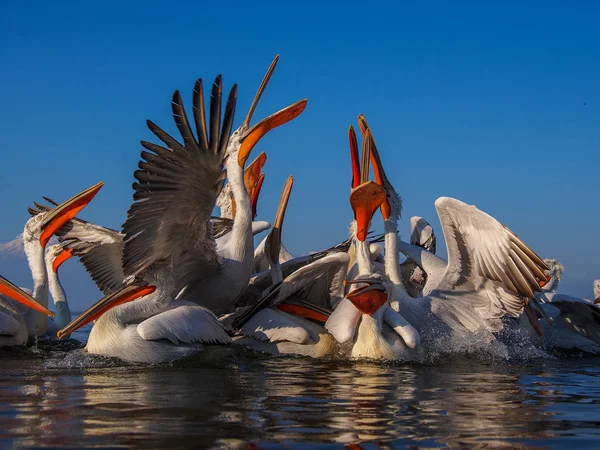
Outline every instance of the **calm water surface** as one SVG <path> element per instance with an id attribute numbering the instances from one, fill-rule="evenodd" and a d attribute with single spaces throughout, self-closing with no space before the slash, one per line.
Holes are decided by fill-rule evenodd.
<path id="1" fill-rule="evenodd" d="M 117 361 L 83 354 L 75 341 L 56 343 L 40 343 L 40 349 L 2 350 L 0 356 L 0 448 L 78 447 L 217 448 L 268 448 L 333 447 L 362 448 L 435 448 L 439 447 L 472 448 L 559 447 L 600 448 L 600 359 L 538 360 L 526 363 L 486 362 L 471 360 L 447 361 L 438 365 L 389 365 L 364 362 L 318 361 L 300 358 L 268 358 L 234 349 L 217 348 L 178 364 L 151 367 L 124 364 Z M 74 336 L 84 341 L 89 329 Z"/>

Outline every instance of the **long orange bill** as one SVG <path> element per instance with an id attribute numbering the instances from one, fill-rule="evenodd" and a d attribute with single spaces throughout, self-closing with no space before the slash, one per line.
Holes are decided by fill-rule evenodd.
<path id="1" fill-rule="evenodd" d="M 118 291 L 108 295 L 97 302 L 80 315 L 65 327 L 57 332 L 57 337 L 60 339 L 72 333 L 78 329 L 97 319 L 114 307 L 137 299 L 144 296 L 152 293 L 156 290 L 155 286 L 136 285 L 132 284 L 124 287 Z"/>
<path id="2" fill-rule="evenodd" d="M 552 278 L 551 276 L 547 276 L 546 279 L 547 280 L 540 280 L 538 281 L 540 288 L 542 288 L 547 284 L 549 283 Z"/>
<path id="3" fill-rule="evenodd" d="M 53 317 L 54 313 L 49 310 L 41 304 L 31 296 L 12 283 L 0 275 L 0 293 L 7 296 L 24 305 L 37 311 L 50 316 Z"/>
<path id="4" fill-rule="evenodd" d="M 249 195 L 252 199 L 253 192 L 255 189 L 263 167 L 267 160 L 267 156 L 265 152 L 261 152 L 247 167 L 244 172 L 244 184 Z"/>
<path id="5" fill-rule="evenodd" d="M 292 120 L 301 114 L 304 110 L 308 101 L 304 99 L 293 104 L 271 115 L 249 129 L 242 138 L 243 140 L 238 155 L 238 161 L 241 167 L 243 167 L 256 143 L 270 131 L 275 128 Z"/>
<path id="6" fill-rule="evenodd" d="M 260 176 L 251 197 L 252 217 L 253 221 L 254 220 L 257 214 L 257 204 L 260 193 L 264 180 L 265 176 L 263 172 Z"/>
<path id="7" fill-rule="evenodd" d="M 349 125 L 348 134 L 349 142 L 351 159 L 352 173 L 352 182 L 351 187 L 354 188 L 358 187 L 360 184 L 360 166 L 358 152 L 358 146 L 357 141 L 356 134 L 353 127 Z"/>
<path id="8" fill-rule="evenodd" d="M 370 149 L 370 161 L 373 167 L 376 183 L 387 189 L 391 185 L 385 173 L 374 139 L 363 114 L 358 116 L 359 125 L 363 138 Z M 388 200 L 386 199 L 382 205 L 381 210 L 384 220 L 388 220 L 391 214 L 391 208 Z"/>
<path id="9" fill-rule="evenodd" d="M 104 182 L 100 182 L 95 185 L 87 189 L 58 206 L 46 213 L 41 225 L 43 231 L 40 237 L 40 244 L 44 247 L 55 232 L 61 228 L 65 223 L 76 216 L 81 210 L 85 208 L 103 186 Z"/>
<path id="10" fill-rule="evenodd" d="M 263 93 L 274 71 L 279 59 L 280 55 L 281 54 L 277 54 L 267 71 L 256 93 L 252 103 L 242 125 L 244 129 L 248 129 L 254 112 Z"/>
<path id="11" fill-rule="evenodd" d="M 386 192 L 384 188 L 371 181 L 367 181 L 351 191 L 350 198 L 350 203 L 354 213 L 354 217 L 357 223 L 357 229 L 356 236 L 360 241 L 364 241 L 367 237 L 370 223 L 375 212 L 381 205 L 386 198 Z"/>
<path id="12" fill-rule="evenodd" d="M 364 285 L 348 293 L 345 297 L 349 300 L 364 314 L 372 314 L 378 310 L 388 299 L 388 294 L 386 289 L 380 282 L 367 279 L 362 279 L 358 278 L 347 283 L 360 283 Z"/>
<path id="13" fill-rule="evenodd" d="M 279 262 L 279 255 L 281 247 L 281 237 L 283 221 L 284 219 L 287 206 L 293 185 L 293 177 L 291 174 L 287 180 L 281 195 L 280 201 L 273 227 L 267 237 L 266 243 L 269 253 L 270 260 L 276 264 Z"/>
<path id="14" fill-rule="evenodd" d="M 328 316 L 320 312 L 302 305 L 282 303 L 277 306 L 278 309 L 287 313 L 295 316 L 313 320 L 323 324 L 328 321 Z"/>
<path id="15" fill-rule="evenodd" d="M 72 257 L 73 249 L 71 248 L 69 249 L 63 250 L 54 260 L 52 264 L 52 268 L 55 273 L 57 273 L 60 266 L 66 261 Z"/>

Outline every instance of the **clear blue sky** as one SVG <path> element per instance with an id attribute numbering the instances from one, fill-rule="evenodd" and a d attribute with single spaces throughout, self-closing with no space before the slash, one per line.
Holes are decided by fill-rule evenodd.
<path id="1" fill-rule="evenodd" d="M 117 229 L 123 222 L 132 197 L 131 184 L 141 148 L 138 141 L 154 138 L 144 125 L 147 118 L 175 132 L 170 113 L 170 94 L 179 88 L 188 107 L 194 82 L 199 77 L 210 80 L 222 72 L 226 87 L 239 83 L 237 127 L 272 57 L 281 52 L 281 61 L 255 116 L 261 117 L 304 97 L 310 99 L 304 115 L 285 127 L 274 131 L 256 149 L 267 151 L 266 179 L 259 205 L 259 218 L 272 221 L 284 179 L 292 172 L 296 180 L 284 226 L 284 240 L 292 252 L 301 253 L 333 244 L 346 236 L 351 213 L 348 201 L 350 170 L 346 129 L 363 112 L 370 123 L 392 182 L 405 200 L 401 234 L 408 239 L 410 216 L 420 215 L 431 221 L 441 238 L 434 202 L 438 196 L 451 196 L 473 204 L 498 218 L 543 256 L 559 258 L 567 269 L 563 291 L 590 297 L 592 278 L 600 278 L 599 202 L 600 134 L 600 7 L 588 2 L 497 2 L 391 2 L 387 3 L 271 2 L 61 2 L 4 2 L 0 7 L 0 121 L 2 161 L 2 213 L 0 242 L 6 242 L 22 231 L 30 202 L 45 195 L 61 200 L 102 179 L 107 184 L 82 217 Z M 22 286 L 32 283 L 27 272 L 9 272 Z M 91 299 L 77 299 L 84 306 L 98 295 L 90 290 Z"/>

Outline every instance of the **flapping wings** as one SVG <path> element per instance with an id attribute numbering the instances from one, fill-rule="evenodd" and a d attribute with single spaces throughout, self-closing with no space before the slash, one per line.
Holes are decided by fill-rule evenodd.
<path id="1" fill-rule="evenodd" d="M 142 145 L 148 151 L 142 151 L 138 170 L 134 174 L 137 181 L 134 185 L 134 200 L 123 228 L 125 235 L 123 257 L 124 272 L 126 277 L 137 277 L 146 269 L 157 262 L 166 262 L 172 264 L 175 276 L 176 290 L 214 276 L 219 265 L 210 218 L 217 197 L 223 186 L 226 176 L 223 165 L 234 116 L 237 89 L 235 84 L 230 92 L 221 128 L 222 81 L 219 74 L 213 84 L 210 102 L 210 124 L 206 124 L 202 79 L 196 82 L 193 101 L 193 113 L 197 137 L 193 133 L 178 91 L 174 93 L 172 103 L 173 116 L 183 141 L 179 142 L 152 122 L 148 121 L 148 128 L 164 143 L 165 147 L 144 141 Z"/>
<path id="2" fill-rule="evenodd" d="M 448 264 L 445 274 L 437 288 L 431 293 L 432 297 L 444 298 L 448 292 L 453 292 L 451 296 L 468 300 L 484 319 L 498 319 L 506 314 L 516 317 L 522 313 L 527 300 L 534 297 L 534 291 L 540 291 L 539 281 L 546 280 L 543 270 L 548 268 L 538 255 L 525 244 L 509 229 L 492 217 L 473 206 L 451 198 L 441 197 L 435 203 L 448 249 Z"/>

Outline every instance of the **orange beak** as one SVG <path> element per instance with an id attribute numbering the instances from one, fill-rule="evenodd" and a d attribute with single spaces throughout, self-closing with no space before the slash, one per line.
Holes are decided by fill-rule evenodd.
<path id="1" fill-rule="evenodd" d="M 316 321 L 323 324 L 328 321 L 328 316 L 322 313 L 301 305 L 281 303 L 276 307 L 280 310 L 295 316 L 304 318 Z"/>
<path id="2" fill-rule="evenodd" d="M 289 199 L 293 185 L 293 176 L 290 175 L 287 180 L 281 195 L 280 201 L 273 227 L 267 237 L 266 244 L 269 250 L 268 255 L 272 264 L 279 262 L 279 255 L 281 247 L 281 243 L 282 227 Z"/>
<path id="3" fill-rule="evenodd" d="M 356 236 L 360 241 L 364 241 L 367 237 L 370 223 L 375 212 L 381 205 L 386 198 L 386 192 L 384 188 L 377 184 L 371 181 L 367 181 L 351 191 L 350 198 L 350 203 L 354 213 L 354 217 L 357 223 L 357 229 Z"/>
<path id="4" fill-rule="evenodd" d="M 363 139 L 367 140 L 367 143 L 370 147 L 370 161 L 373 168 L 377 184 L 385 188 L 390 184 L 383 168 L 377 147 L 371 133 L 365 118 L 361 113 L 358 117 L 359 125 Z M 381 212 L 385 221 L 391 217 L 391 208 L 389 202 L 386 198 L 381 207 Z"/>
<path id="5" fill-rule="evenodd" d="M 548 276 L 547 276 L 546 280 L 540 280 L 539 283 L 540 288 L 544 287 L 547 283 L 548 284 L 552 277 Z"/>
<path id="6" fill-rule="evenodd" d="M 356 308 L 364 314 L 372 314 L 378 310 L 388 299 L 388 295 L 385 287 L 381 284 L 368 279 L 356 279 L 348 282 L 349 283 L 362 283 L 366 284 L 352 291 L 346 295 L 346 298 L 352 302 Z"/>
<path id="7" fill-rule="evenodd" d="M 348 133 L 349 142 L 350 148 L 351 161 L 352 169 L 352 183 L 351 187 L 354 188 L 358 187 L 360 183 L 360 166 L 358 152 L 358 146 L 357 141 L 356 134 L 352 126 L 349 126 Z"/>
<path id="8" fill-rule="evenodd" d="M 248 193 L 251 198 L 255 189 L 263 167 L 267 160 L 267 156 L 265 152 L 261 152 L 255 160 L 250 163 L 244 172 L 244 184 Z"/>
<path id="9" fill-rule="evenodd" d="M 4 278 L 5 277 L 0 276 L 0 293 L 7 296 L 24 305 L 37 311 L 50 316 L 53 317 L 54 313 L 47 309 L 31 296 Z"/>
<path id="10" fill-rule="evenodd" d="M 254 220 L 257 214 L 257 204 L 260 193 L 264 180 L 264 174 L 265 173 L 261 174 L 251 197 L 252 217 L 253 221 Z"/>
<path id="11" fill-rule="evenodd" d="M 73 249 L 71 248 L 69 249 L 63 250 L 54 260 L 52 264 L 52 268 L 55 273 L 57 273 L 60 266 L 66 261 L 72 257 Z"/>
<path id="12" fill-rule="evenodd" d="M 47 212 L 42 222 L 41 227 L 43 231 L 40 237 L 40 244 L 44 247 L 55 232 L 61 228 L 65 223 L 76 216 L 81 210 L 85 208 L 103 186 L 104 182 L 101 182 L 89 188 L 53 209 Z"/>
<path id="13" fill-rule="evenodd" d="M 302 113 L 306 106 L 307 100 L 305 99 L 295 103 L 264 119 L 254 126 L 250 128 L 250 121 L 260 99 L 273 73 L 279 58 L 278 54 L 271 64 L 261 83 L 244 121 L 240 128 L 246 131 L 242 134 L 241 139 L 242 143 L 238 153 L 238 162 L 243 168 L 253 148 L 259 140 L 271 130 L 290 121 Z"/>
<path id="14" fill-rule="evenodd" d="M 152 293 L 156 290 L 156 286 L 129 285 L 114 293 L 108 295 L 98 301 L 65 327 L 57 332 L 57 337 L 60 339 L 72 333 L 78 329 L 97 319 L 114 307 L 137 299 L 144 296 Z"/>
<path id="15" fill-rule="evenodd" d="M 308 101 L 304 99 L 293 104 L 271 115 L 252 127 L 244 134 L 242 143 L 238 155 L 238 162 L 243 168 L 252 150 L 259 140 L 263 137 L 270 131 L 275 128 L 287 123 L 300 115 L 304 110 Z"/>

